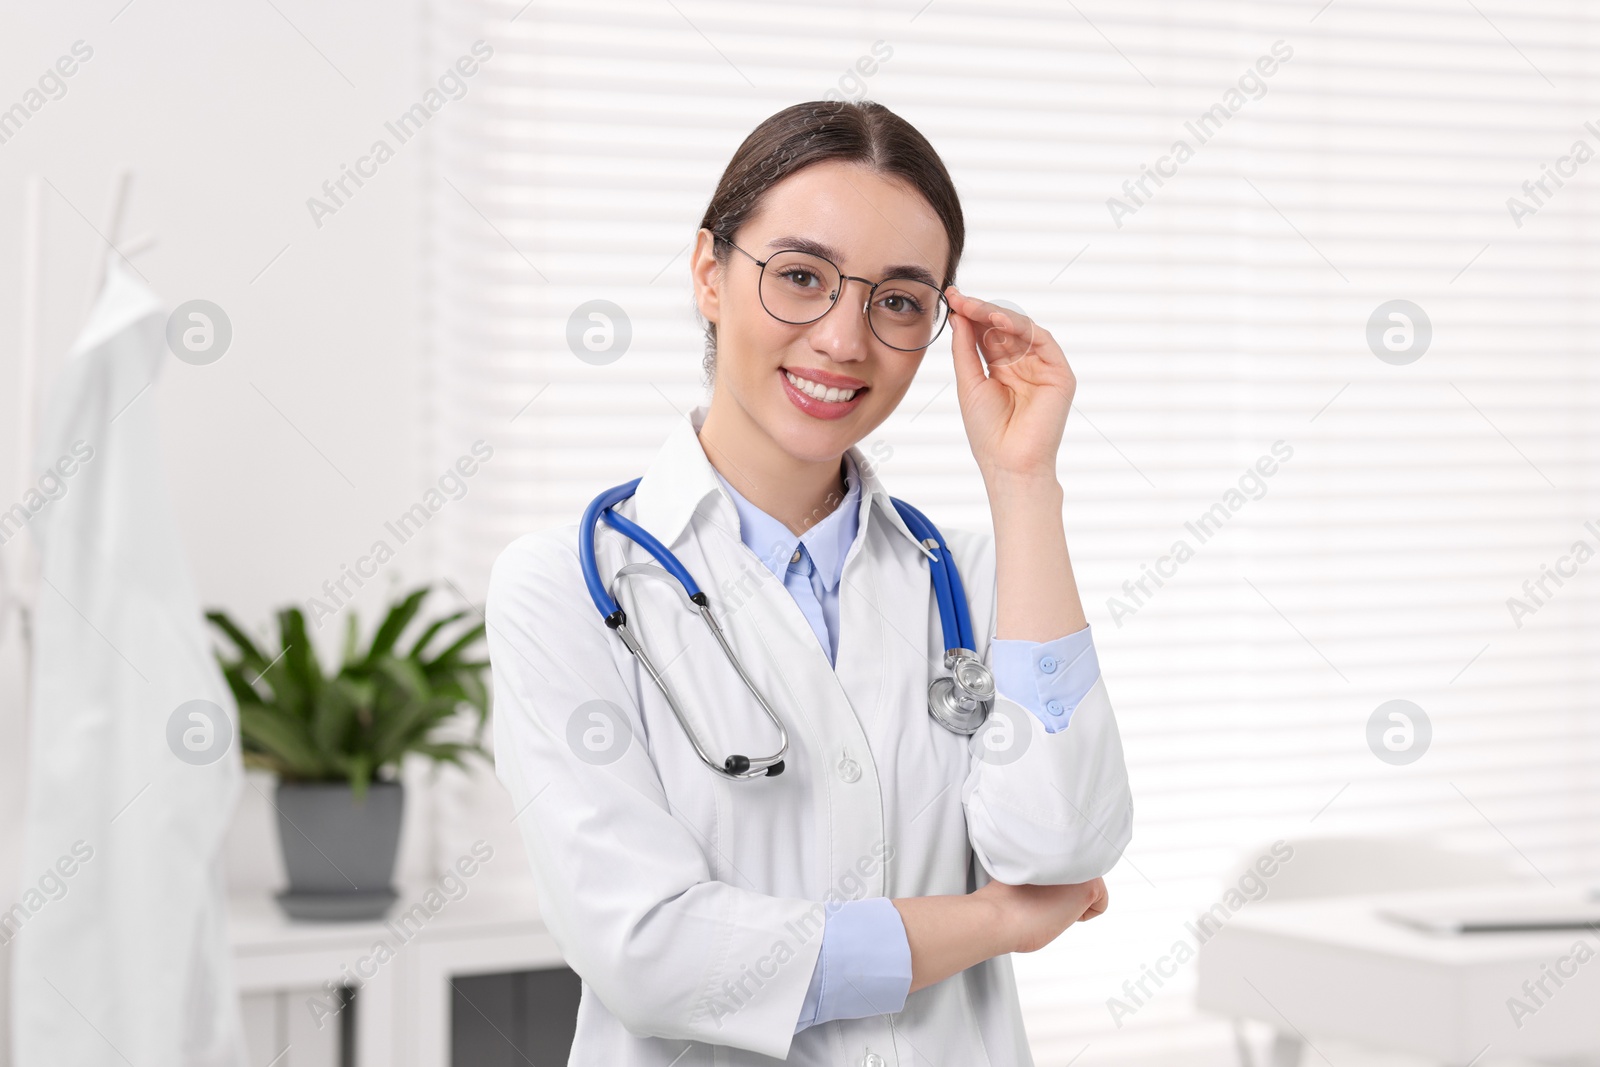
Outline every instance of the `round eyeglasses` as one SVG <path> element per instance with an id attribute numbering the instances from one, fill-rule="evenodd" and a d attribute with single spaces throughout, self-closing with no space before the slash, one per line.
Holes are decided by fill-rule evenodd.
<path id="1" fill-rule="evenodd" d="M 873 334 L 886 345 L 900 351 L 921 351 L 938 338 L 948 318 L 949 306 L 940 289 L 920 279 L 894 276 L 874 283 L 868 279 L 845 275 L 830 259 L 799 249 L 781 249 L 762 261 L 724 236 L 714 235 L 751 259 L 761 270 L 757 293 L 765 310 L 778 321 L 796 326 L 818 321 L 837 303 L 846 281 L 857 281 L 870 286 L 863 309 Z"/>

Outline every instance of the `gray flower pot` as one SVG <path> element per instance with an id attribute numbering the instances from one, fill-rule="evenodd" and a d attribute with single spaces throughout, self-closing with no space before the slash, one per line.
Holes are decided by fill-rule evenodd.
<path id="1" fill-rule="evenodd" d="M 373 782 L 360 802 L 346 782 L 278 782 L 275 803 L 283 856 L 290 888 L 277 896 L 280 905 L 291 918 L 319 921 L 350 921 L 382 918 L 397 897 L 392 883 L 403 813 L 404 790 L 399 782 Z"/>

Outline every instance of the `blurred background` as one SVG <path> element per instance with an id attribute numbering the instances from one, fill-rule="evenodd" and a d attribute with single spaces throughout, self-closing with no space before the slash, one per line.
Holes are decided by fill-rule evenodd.
<path id="1" fill-rule="evenodd" d="M 158 445 L 165 487 L 145 504 L 168 516 L 199 609 L 224 613 L 275 654 L 277 611 L 298 607 L 331 673 L 351 618 L 367 640 L 392 603 L 426 582 L 421 620 L 480 608 L 498 550 L 524 531 L 572 521 L 596 490 L 637 475 L 705 388 L 686 255 L 707 199 L 734 149 L 759 120 L 812 98 L 879 100 L 916 125 L 942 155 L 964 199 L 968 249 L 957 279 L 966 293 L 1011 302 L 1060 341 L 1081 383 L 1060 457 L 1067 531 L 1136 792 L 1136 827 L 1103 919 L 1014 962 L 1038 1064 L 1446 1062 L 1414 1015 L 1391 1020 L 1392 1040 L 1295 1012 L 1298 991 L 1245 967 L 1262 997 L 1253 1011 L 1217 987 L 1191 923 L 1232 893 L 1229 928 L 1290 902 L 1293 861 L 1241 888 L 1239 874 L 1277 841 L 1324 875 L 1291 892 L 1303 898 L 1502 878 L 1577 901 L 1600 883 L 1600 23 L 1580 0 L 734 3 L 707 0 L 199 4 L 180 0 L 6 6 L 0 35 L 0 508 L 21 504 L 31 520 L 1 521 L 7 625 L 0 631 L 0 909 L 23 903 L 23 936 L 5 936 L 9 993 L 33 974 L 18 948 L 74 897 L 42 910 L 26 902 L 51 858 L 73 839 L 42 841 L 39 720 L 27 706 L 29 613 L 46 609 L 29 494 L 58 456 L 34 454 L 105 270 L 149 289 L 162 304 L 204 301 L 232 340 L 204 360 L 166 356 L 138 405 Z M 401 759 L 405 806 L 395 880 L 403 897 L 435 886 L 477 847 L 493 855 L 355 1010 L 308 1008 L 308 997 L 348 996 L 354 962 L 374 939 L 361 924 L 293 921 L 271 899 L 287 885 L 272 773 L 261 766 L 219 781 L 227 936 L 252 1063 L 555 1063 L 576 985 L 524 904 L 527 860 L 493 767 L 476 755 L 440 765 L 421 750 Z M 991 520 L 960 421 L 946 339 L 932 349 L 900 410 L 862 446 L 886 457 L 878 473 L 940 525 L 981 528 Z M 1600 1005 L 1600 969 L 1531 996 L 1519 986 L 1584 939 L 1575 926 L 1472 994 L 1475 1014 L 1517 1023 L 1479 1062 L 1578 1055 L 1553 1033 L 1563 1014 Z M 608 300 L 622 341 L 601 361 L 569 341 L 587 303 Z M 1392 1005 L 1422 994 L 1428 972 L 1395 964 Z M 94 832 L 109 841 L 130 821 L 116 801 Z"/>

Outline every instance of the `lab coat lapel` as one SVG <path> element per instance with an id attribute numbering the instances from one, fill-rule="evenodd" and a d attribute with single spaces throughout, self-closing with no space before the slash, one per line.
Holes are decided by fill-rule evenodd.
<path id="1" fill-rule="evenodd" d="M 702 403 L 675 424 L 643 476 L 630 501 L 633 518 L 670 549 L 674 549 L 693 516 L 701 511 L 739 541 L 737 509 L 722 491 L 697 434 L 710 408 Z M 854 445 L 850 450 L 862 485 L 860 530 L 866 526 L 869 508 L 873 511 L 872 521 L 883 522 L 894 535 L 914 546 L 918 541 L 891 504 L 889 494 L 876 473 L 876 466 Z M 707 502 L 713 495 L 718 502 Z"/>
<path id="2" fill-rule="evenodd" d="M 737 511 L 718 483 L 698 437 L 698 430 L 708 412 L 708 406 L 700 405 L 675 424 L 646 471 L 629 502 L 633 518 L 670 550 L 675 551 L 692 518 L 699 512 L 739 540 Z"/>
<path id="3" fill-rule="evenodd" d="M 840 635 L 836 671 L 865 729 L 871 732 L 878 719 L 895 706 L 887 667 L 892 645 L 920 649 L 926 637 L 921 623 L 923 604 L 917 595 L 918 582 L 927 580 L 921 571 L 915 537 L 901 519 L 874 468 L 856 446 L 850 451 L 862 485 L 857 537 L 847 553 L 840 583 Z"/>

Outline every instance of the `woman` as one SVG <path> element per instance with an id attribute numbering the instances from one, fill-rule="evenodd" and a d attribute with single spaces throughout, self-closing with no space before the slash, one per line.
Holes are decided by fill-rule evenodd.
<path id="1" fill-rule="evenodd" d="M 604 521 L 594 526 L 591 559 L 619 614 L 584 579 L 580 523 L 520 537 L 493 568 L 487 611 L 494 689 L 497 768 L 518 810 L 545 922 L 584 985 L 571 1063 L 612 1067 L 769 1064 L 1012 1066 L 1031 1063 L 1007 952 L 1034 951 L 1107 906 L 1103 876 L 1130 840 L 1132 809 L 1120 741 L 1089 638 L 1065 543 L 1056 457 L 1076 383 L 1056 341 L 1023 316 L 958 292 L 952 282 L 965 234 L 950 176 L 923 136 L 881 105 L 813 102 L 781 110 L 752 131 L 730 162 L 703 218 L 691 260 L 696 302 L 706 324 L 711 400 L 675 429 L 637 485 L 611 508 L 669 549 L 700 588 L 749 680 L 737 674 L 683 588 L 656 567 L 651 553 Z M 994 513 L 994 533 L 944 532 L 971 610 L 973 653 L 994 671 L 989 716 L 950 729 L 930 714 L 930 682 L 949 676 L 945 622 L 933 579 L 938 553 L 925 550 L 857 445 L 892 413 L 948 320 L 961 413 Z"/>

